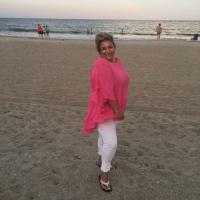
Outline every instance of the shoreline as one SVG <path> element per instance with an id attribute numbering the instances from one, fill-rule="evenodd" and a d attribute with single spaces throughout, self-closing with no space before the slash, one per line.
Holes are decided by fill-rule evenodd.
<path id="1" fill-rule="evenodd" d="M 42 40 L 59 41 L 94 41 L 94 39 L 75 39 L 69 38 L 70 39 L 65 38 L 67 39 L 51 38 L 52 37 L 48 38 L 31 37 L 15 36 L 1 36 L 0 34 L 0 38 L 10 38 L 21 39 Z M 128 42 L 143 41 L 141 42 L 146 41 L 157 41 L 155 35 L 155 39 L 121 39 L 115 38 L 116 41 L 124 42 Z M 175 41 L 176 43 L 176 41 L 195 42 L 200 42 L 200 40 L 194 41 L 193 41 L 189 39 L 183 39 L 171 38 L 165 39 L 167 38 L 162 39 L 161 37 L 160 42 L 163 41 L 173 41 L 171 42 Z"/>

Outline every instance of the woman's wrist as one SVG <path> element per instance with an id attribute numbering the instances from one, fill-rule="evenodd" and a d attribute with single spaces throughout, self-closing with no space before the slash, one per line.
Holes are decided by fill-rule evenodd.
<path id="1" fill-rule="evenodd" d="M 120 113 L 121 115 L 121 111 L 119 110 L 114 110 L 114 113 L 118 116 Z"/>
<path id="2" fill-rule="evenodd" d="M 117 119 L 124 119 L 124 115 L 122 111 L 120 109 L 117 103 L 118 102 L 112 101 L 110 99 L 109 104 L 113 110 L 114 114 L 115 114 Z"/>

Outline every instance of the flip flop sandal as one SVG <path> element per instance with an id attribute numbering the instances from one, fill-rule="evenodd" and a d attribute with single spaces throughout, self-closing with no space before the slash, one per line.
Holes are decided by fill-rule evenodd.
<path id="1" fill-rule="evenodd" d="M 112 189 L 111 185 L 109 181 L 107 182 L 102 181 L 101 179 L 101 175 L 99 175 L 99 181 L 100 187 L 103 191 L 107 192 L 111 192 L 112 190 Z"/>

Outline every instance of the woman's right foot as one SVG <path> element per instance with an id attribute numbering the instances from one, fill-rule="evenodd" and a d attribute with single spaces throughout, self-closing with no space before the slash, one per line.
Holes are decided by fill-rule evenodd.
<path id="1" fill-rule="evenodd" d="M 105 173 L 101 172 L 101 174 L 99 176 L 99 183 L 102 190 L 106 192 L 111 192 L 112 190 L 112 188 L 109 180 L 108 179 L 108 173 Z"/>

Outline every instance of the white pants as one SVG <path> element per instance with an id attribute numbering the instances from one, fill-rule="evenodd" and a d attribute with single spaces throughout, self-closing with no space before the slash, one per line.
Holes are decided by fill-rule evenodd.
<path id="1" fill-rule="evenodd" d="M 112 119 L 101 124 L 98 124 L 97 129 L 99 133 L 98 140 L 98 154 L 100 155 L 102 160 L 101 171 L 106 172 L 107 172 L 110 170 L 111 166 L 111 162 L 115 154 L 117 148 L 117 144 L 116 125 L 116 121 L 115 123 Z"/>

